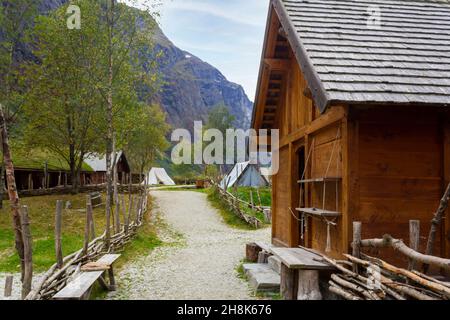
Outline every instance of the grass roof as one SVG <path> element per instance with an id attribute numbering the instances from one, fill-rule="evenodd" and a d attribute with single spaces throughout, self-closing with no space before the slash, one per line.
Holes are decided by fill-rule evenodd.
<path id="1" fill-rule="evenodd" d="M 60 171 L 70 171 L 70 168 L 66 160 L 64 160 L 61 156 L 45 151 L 38 150 L 16 151 L 13 150 L 13 162 L 15 169 L 20 169 L 43 170 L 46 162 L 47 162 L 49 170 Z M 93 169 L 87 164 L 83 162 L 82 170 L 86 172 L 93 172 Z"/>

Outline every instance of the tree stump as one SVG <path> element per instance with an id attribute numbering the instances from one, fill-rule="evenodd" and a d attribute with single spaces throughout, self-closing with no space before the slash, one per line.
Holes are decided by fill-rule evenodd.
<path id="1" fill-rule="evenodd" d="M 297 298 L 297 274 L 296 270 L 290 269 L 282 263 L 281 268 L 281 277 L 280 292 L 283 299 L 284 300 L 296 300 Z"/>
<path id="2" fill-rule="evenodd" d="M 248 262 L 252 262 L 254 263 L 258 262 L 259 253 L 263 250 L 255 243 L 248 243 L 246 246 L 246 259 Z"/>
<path id="3" fill-rule="evenodd" d="M 320 291 L 319 282 L 319 271 L 315 270 L 298 270 L 298 287 L 297 300 L 322 300 L 322 295 Z"/>

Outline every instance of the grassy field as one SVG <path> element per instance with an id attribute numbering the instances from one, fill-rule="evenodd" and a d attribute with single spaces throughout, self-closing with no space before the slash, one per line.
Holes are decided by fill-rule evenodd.
<path id="1" fill-rule="evenodd" d="M 258 191 L 261 199 L 261 205 L 264 206 L 271 207 L 272 200 L 271 195 L 271 188 L 267 187 L 263 188 L 241 187 L 240 187 L 238 188 L 237 189 L 237 197 L 242 200 L 247 202 L 250 203 L 251 197 L 251 192 L 253 195 L 253 200 L 255 205 L 259 206 L 260 204 L 258 196 Z M 236 195 L 233 188 L 230 188 L 228 191 L 236 196 Z"/>
<path id="2" fill-rule="evenodd" d="M 54 236 L 54 220 L 56 200 L 71 201 L 72 205 L 72 209 L 65 209 L 63 213 L 63 233 L 62 242 L 63 254 L 67 255 L 78 250 L 82 247 L 84 236 L 86 194 L 80 194 L 78 195 L 68 195 L 46 196 L 21 199 L 21 205 L 28 205 L 30 218 L 33 243 L 33 261 L 35 272 L 41 272 L 47 270 L 55 261 Z M 16 272 L 20 271 L 19 260 L 14 248 L 14 236 L 12 225 L 9 202 L 4 200 L 4 207 L 0 212 L 0 272 Z M 128 257 L 147 251 L 160 244 L 152 225 L 147 221 L 138 234 L 134 242 L 130 243 L 124 253 L 120 263 L 127 261 Z M 101 207 L 94 209 L 94 216 L 96 235 L 100 235 L 103 231 L 105 227 L 105 210 L 103 205 Z"/>

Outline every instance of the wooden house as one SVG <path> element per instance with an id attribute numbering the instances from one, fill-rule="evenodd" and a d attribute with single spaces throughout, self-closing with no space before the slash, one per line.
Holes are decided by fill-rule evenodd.
<path id="1" fill-rule="evenodd" d="M 253 129 L 280 129 L 279 171 L 273 178 L 273 215 L 272 238 L 274 245 L 285 247 L 306 246 L 335 257 L 351 251 L 352 221 L 362 221 L 362 238 L 379 238 L 386 234 L 408 241 L 408 220 L 416 219 L 421 221 L 421 251 L 423 252 L 431 221 L 450 178 L 450 4 L 441 2 L 384 0 L 359 1 L 351 0 L 271 0 L 252 124 Z M 448 215 L 440 230 L 434 254 L 450 258 L 450 216 Z M 389 248 L 378 253 L 388 260 L 397 260 Z M 381 13 L 379 22 L 372 20 L 373 6 Z"/>
<path id="2" fill-rule="evenodd" d="M 93 171 L 87 178 L 90 184 L 96 185 L 106 183 L 106 175 L 107 169 L 106 162 L 106 158 L 104 155 L 98 156 L 93 155 L 89 157 L 84 161 L 91 167 L 92 167 Z M 125 184 L 128 183 L 129 175 L 131 172 L 130 166 L 124 152 L 120 151 L 117 154 L 117 163 L 118 179 L 119 183 Z M 114 156 L 112 156 L 112 161 L 114 161 Z"/>

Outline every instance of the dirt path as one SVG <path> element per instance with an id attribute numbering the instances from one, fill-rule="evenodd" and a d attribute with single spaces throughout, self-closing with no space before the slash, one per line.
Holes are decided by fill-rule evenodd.
<path id="1" fill-rule="evenodd" d="M 224 223 L 219 214 L 208 202 L 205 194 L 187 191 L 156 191 L 152 193 L 156 200 L 158 217 L 167 223 L 159 226 L 159 237 L 167 244 L 156 249 L 148 256 L 135 261 L 124 267 L 117 278 L 119 283 L 119 290 L 108 295 L 108 299 L 213 299 L 217 300 L 236 299 L 248 299 L 252 298 L 251 294 L 246 283 L 237 277 L 235 269 L 245 254 L 245 243 L 252 241 L 269 241 L 270 233 L 270 228 L 254 231 L 244 231 L 231 228 Z"/>

